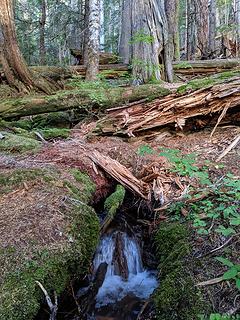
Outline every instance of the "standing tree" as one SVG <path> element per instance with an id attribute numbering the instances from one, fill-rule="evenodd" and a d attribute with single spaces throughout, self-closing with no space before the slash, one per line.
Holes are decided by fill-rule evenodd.
<path id="1" fill-rule="evenodd" d="M 239 57 L 240 57 L 240 0 L 235 0 L 235 15 L 236 31 L 236 56 Z"/>
<path id="2" fill-rule="evenodd" d="M 209 29 L 209 25 L 208 20 L 209 22 L 208 4 L 209 0 L 195 0 L 196 15 L 197 33 L 197 47 L 200 51 L 200 56 L 203 60 L 204 59 L 208 58 L 208 43 Z"/>
<path id="3" fill-rule="evenodd" d="M 209 53 L 211 57 L 213 57 L 215 56 L 216 46 L 216 39 L 215 41 L 216 35 L 216 22 L 217 24 L 216 17 L 216 9 L 217 11 L 216 4 L 216 0 L 210 0 L 209 9 L 209 47 Z"/>
<path id="4" fill-rule="evenodd" d="M 161 76 L 161 67 L 162 65 L 164 78 L 166 81 L 173 82 L 173 77 L 172 64 L 170 50 L 170 46 L 168 34 L 168 25 L 165 10 L 165 5 L 164 0 L 124 0 L 122 8 L 123 9 L 122 18 L 119 52 L 124 62 L 130 61 L 133 66 L 133 77 L 140 82 L 146 82 L 152 79 L 160 80 Z"/>
<path id="5" fill-rule="evenodd" d="M 17 40 L 14 19 L 12 1 L 10 0 L 1 0 L 0 5 L 0 27 L 1 31 L 0 42 L 0 63 L 2 64 L 3 70 L 9 84 L 14 87 L 21 91 L 27 92 L 35 87 L 49 94 L 52 91 L 50 85 L 42 79 L 34 80 L 32 75 L 29 70 L 23 58 L 18 45 Z"/>
<path id="6" fill-rule="evenodd" d="M 187 0 L 186 3 L 186 14 L 187 12 L 186 22 L 187 26 L 186 27 L 186 54 L 187 60 L 191 60 L 194 59 L 195 55 L 196 43 L 196 15 L 195 0 Z"/>
<path id="7" fill-rule="evenodd" d="M 170 47 L 171 57 L 175 60 L 179 60 L 180 56 L 179 27 L 178 18 L 179 20 L 179 0 L 165 0 L 165 5 L 166 13 L 168 24 L 169 37 Z"/>
<path id="8" fill-rule="evenodd" d="M 100 1 L 98 0 L 89 0 L 89 17 L 88 32 L 87 59 L 86 80 L 90 81 L 95 79 L 96 81 L 99 68 L 99 58 L 100 36 Z"/>
<path id="9" fill-rule="evenodd" d="M 40 2 L 41 10 L 41 17 L 39 23 L 39 34 L 40 32 L 39 39 L 39 54 L 40 58 L 39 61 L 41 65 L 45 65 L 46 63 L 46 55 L 45 38 L 45 34 L 46 16 L 46 2 L 45 0 L 41 0 Z"/>

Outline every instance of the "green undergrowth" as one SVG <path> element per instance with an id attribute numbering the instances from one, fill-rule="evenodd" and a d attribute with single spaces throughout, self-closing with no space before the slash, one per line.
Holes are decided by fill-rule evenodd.
<path id="1" fill-rule="evenodd" d="M 183 94 L 189 91 L 192 91 L 200 89 L 205 88 L 211 87 L 213 85 L 222 83 L 227 80 L 236 76 L 237 77 L 239 77 L 240 76 L 240 72 L 238 71 L 229 71 L 218 74 L 199 79 L 192 80 L 188 82 L 188 83 L 181 86 L 177 89 L 177 91 L 179 94 Z"/>
<path id="2" fill-rule="evenodd" d="M 110 195 L 105 201 L 104 204 L 104 208 L 109 216 L 112 218 L 114 217 L 118 209 L 119 209 L 123 202 L 125 197 L 125 188 L 121 185 L 117 185 L 115 192 Z"/>
<path id="3" fill-rule="evenodd" d="M 198 315 L 202 313 L 203 309 L 203 306 L 201 294 L 195 286 L 189 270 L 189 265 L 193 265 L 193 261 L 188 261 L 191 250 L 189 239 L 189 232 L 186 226 L 178 223 L 162 223 L 159 228 L 156 234 L 155 239 L 157 250 L 157 255 L 159 263 L 159 273 L 160 283 L 159 287 L 155 293 L 154 298 L 157 311 L 157 319 L 162 320 L 187 320 L 198 319 Z"/>
<path id="4" fill-rule="evenodd" d="M 57 230 L 52 230 L 46 229 L 46 233 L 50 233 L 52 238 L 51 243 L 46 244 L 41 242 L 41 238 L 32 239 L 24 238 L 24 245 L 20 247 L 13 242 L 6 247 L 0 247 L 0 265 L 1 269 L 0 288 L 0 319 L 7 320 L 33 320 L 45 298 L 35 281 L 40 281 L 51 296 L 54 289 L 59 296 L 64 291 L 72 279 L 75 279 L 87 272 L 92 255 L 96 248 L 99 235 L 99 222 L 96 214 L 93 208 L 88 204 L 93 195 L 95 189 L 95 185 L 87 175 L 77 170 L 69 173 L 66 179 L 66 173 L 62 179 L 60 171 L 53 171 L 38 169 L 34 170 L 20 169 L 11 173 L 10 171 L 3 173 L 0 180 L 0 190 L 6 194 L 11 191 L 16 190 L 21 183 L 31 181 L 39 186 L 40 189 L 49 194 L 44 205 L 48 205 L 48 199 L 51 199 L 53 195 L 56 197 L 55 210 L 59 210 L 64 217 L 65 225 L 61 241 L 54 239 L 54 234 Z M 75 192 L 72 192 L 66 185 L 66 181 L 74 188 Z M 15 236 L 21 239 L 21 229 L 19 229 L 19 234 Z M 14 213 L 9 212 L 9 223 L 11 223 L 11 215 Z M 59 194 L 61 194 L 61 203 L 59 203 Z M 89 184 L 85 186 L 86 181 Z"/>

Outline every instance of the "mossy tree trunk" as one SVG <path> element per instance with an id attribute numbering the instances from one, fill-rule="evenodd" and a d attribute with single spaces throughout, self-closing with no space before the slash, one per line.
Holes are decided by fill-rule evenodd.
<path id="1" fill-rule="evenodd" d="M 33 88 L 37 88 L 47 93 L 51 93 L 51 88 L 43 79 L 39 80 L 34 80 L 32 75 L 27 66 L 23 58 L 18 45 L 14 21 L 13 7 L 12 0 L 2 0 L 0 4 L 0 63 L 2 64 L 3 70 L 9 84 L 12 86 L 16 87 L 19 91 L 28 92 Z"/>
<path id="2" fill-rule="evenodd" d="M 168 24 L 169 35 L 170 49 L 171 58 L 174 60 L 180 60 L 180 54 L 179 33 L 179 25 L 178 21 L 179 13 L 179 0 L 165 0 L 165 7 Z"/>

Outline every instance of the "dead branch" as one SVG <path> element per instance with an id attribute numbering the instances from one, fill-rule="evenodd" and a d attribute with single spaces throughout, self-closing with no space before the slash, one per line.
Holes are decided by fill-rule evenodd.
<path id="1" fill-rule="evenodd" d="M 40 288 L 44 294 L 45 296 L 46 301 L 50 310 L 50 316 L 49 320 L 56 320 L 57 313 L 58 307 L 58 301 L 56 292 L 54 290 L 54 304 L 52 301 L 47 291 L 42 284 L 38 281 L 36 281 L 37 284 Z"/>
<path id="2" fill-rule="evenodd" d="M 238 135 L 237 135 L 233 141 L 222 153 L 216 160 L 216 162 L 220 162 L 222 158 L 226 156 L 232 149 L 236 147 L 240 140 L 240 134 Z"/>

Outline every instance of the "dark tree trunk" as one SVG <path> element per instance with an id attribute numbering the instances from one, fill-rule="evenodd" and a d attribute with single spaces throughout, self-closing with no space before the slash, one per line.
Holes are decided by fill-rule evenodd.
<path id="1" fill-rule="evenodd" d="M 187 60 L 193 60 L 195 56 L 196 40 L 196 14 L 195 1 L 193 0 L 188 0 L 186 1 L 187 11 L 187 21 L 186 40 L 186 50 Z"/>

